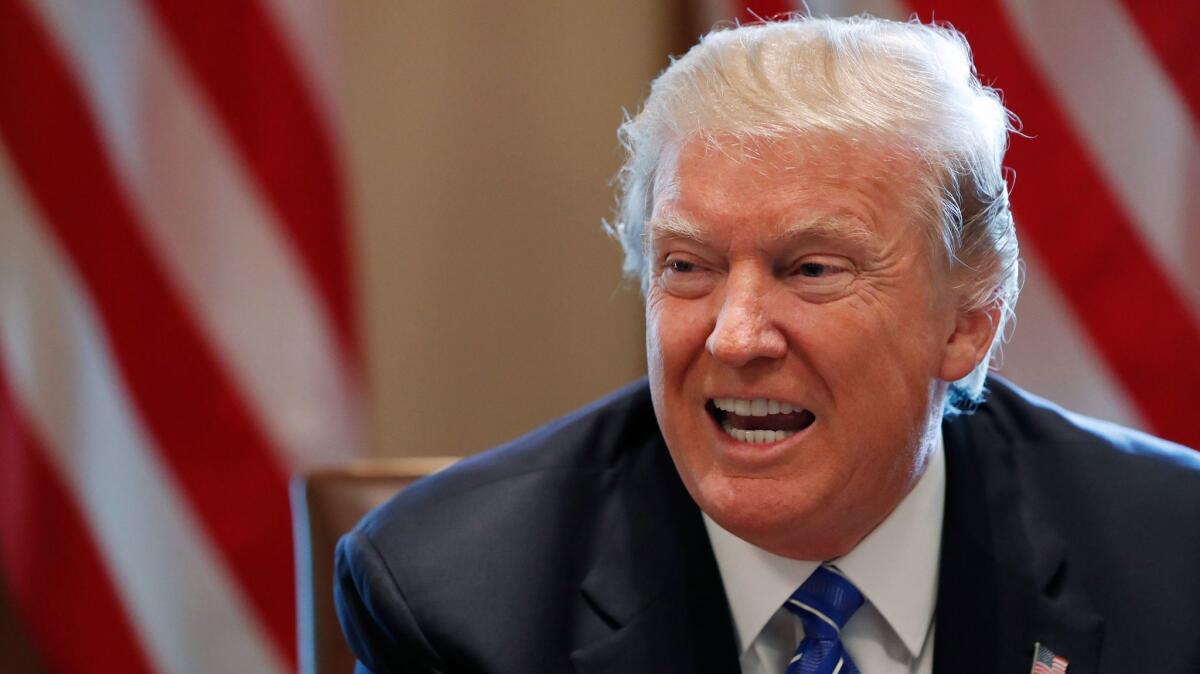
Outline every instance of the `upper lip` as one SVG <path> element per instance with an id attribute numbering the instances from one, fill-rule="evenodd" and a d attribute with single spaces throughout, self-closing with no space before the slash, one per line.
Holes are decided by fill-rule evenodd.
<path id="1" fill-rule="evenodd" d="M 728 399 L 752 401 L 756 399 L 762 399 L 787 404 L 797 409 L 806 409 L 805 405 L 785 396 L 776 396 L 767 394 L 755 393 L 753 394 L 722 394 L 709 396 L 708 400 L 714 402 L 718 400 Z"/>

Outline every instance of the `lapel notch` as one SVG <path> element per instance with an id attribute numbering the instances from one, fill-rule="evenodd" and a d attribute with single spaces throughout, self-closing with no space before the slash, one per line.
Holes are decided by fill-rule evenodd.
<path id="1" fill-rule="evenodd" d="M 698 509 L 684 488 L 660 438 L 657 442 L 636 452 L 614 483 L 615 497 L 608 500 L 602 520 L 602 535 L 594 562 L 581 584 L 580 599 L 586 609 L 605 625 L 571 653 L 571 660 L 578 674 L 657 674 L 738 671 L 736 644 L 727 599 Z"/>
<path id="2" fill-rule="evenodd" d="M 947 484 L 937 608 L 934 674 L 946 674 L 964 671 L 1000 674 L 1024 674 L 1030 670 L 1035 642 L 1040 642 L 1069 661 L 1068 674 L 1087 674 L 1096 672 L 1104 624 L 1090 609 L 1060 592 L 1070 571 L 1067 546 L 1062 538 L 1033 511 L 1022 492 L 1012 442 L 986 425 L 970 418 L 945 425 Z"/>
<path id="3" fill-rule="evenodd" d="M 1068 674 L 1092 674 L 1099 669 L 1099 656 L 1103 635 L 1103 619 L 1089 608 L 1062 591 L 1067 584 L 1070 570 L 1066 544 L 1058 534 L 1033 513 L 1027 512 L 1026 520 L 1031 546 L 1032 569 L 1037 591 L 1033 625 L 1034 639 L 1069 661 Z M 1028 647 L 1031 658 L 1034 648 L 1032 642 Z"/>

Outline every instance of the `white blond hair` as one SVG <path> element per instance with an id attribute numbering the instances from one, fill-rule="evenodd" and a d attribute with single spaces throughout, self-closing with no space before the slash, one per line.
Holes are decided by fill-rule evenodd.
<path id="1" fill-rule="evenodd" d="M 1000 320 L 989 354 L 971 374 L 952 385 L 946 409 L 979 399 L 990 361 L 1005 333 L 1019 291 L 1020 261 L 1002 161 L 1014 123 L 995 90 L 979 83 L 965 38 L 953 28 L 883 20 L 867 16 L 837 19 L 794 15 L 791 19 L 715 29 L 656 78 L 641 111 L 622 125 L 618 134 L 628 155 L 619 175 L 619 210 L 609 229 L 625 250 L 625 274 L 638 281 L 645 293 L 649 279 L 645 226 L 654 209 L 654 180 L 670 149 L 696 138 L 715 144 L 718 138 L 779 139 L 817 132 L 853 140 L 874 139 L 919 158 L 925 167 L 917 213 L 931 223 L 930 240 L 943 251 L 965 311 L 997 307 Z"/>

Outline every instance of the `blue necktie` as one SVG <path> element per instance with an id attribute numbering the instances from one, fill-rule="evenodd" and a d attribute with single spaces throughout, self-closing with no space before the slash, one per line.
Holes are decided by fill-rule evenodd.
<path id="1" fill-rule="evenodd" d="M 864 601 L 863 595 L 850 581 L 836 572 L 821 565 L 791 596 L 784 606 L 802 621 L 805 634 L 786 670 L 786 674 L 860 674 L 858 669 L 845 651 L 839 636 L 840 631 Z"/>

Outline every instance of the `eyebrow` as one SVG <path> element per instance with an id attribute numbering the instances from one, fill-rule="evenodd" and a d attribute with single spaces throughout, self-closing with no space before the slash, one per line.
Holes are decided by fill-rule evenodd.
<path id="1" fill-rule="evenodd" d="M 870 244 L 878 240 L 878 235 L 856 218 L 848 216 L 833 215 L 813 220 L 802 220 L 794 222 L 784 228 L 781 238 L 790 239 L 809 237 L 849 240 L 861 244 Z M 705 239 L 701 232 L 700 228 L 683 218 L 676 215 L 669 215 L 662 218 L 653 218 L 648 221 L 644 233 L 645 242 L 656 236 L 681 238 L 704 244 Z"/>
<path id="2" fill-rule="evenodd" d="M 664 218 L 653 218 L 648 221 L 644 231 L 644 243 L 648 243 L 655 235 L 668 236 L 690 240 L 702 244 L 704 240 L 699 228 L 688 221 L 676 215 L 670 215 Z"/>
<path id="3" fill-rule="evenodd" d="M 784 228 L 783 238 L 798 238 L 806 236 L 833 239 L 847 239 L 860 244 L 870 244 L 878 241 L 878 235 L 857 218 L 844 215 L 835 215 L 812 220 L 804 220 L 795 222 Z"/>

